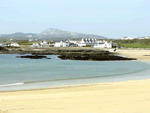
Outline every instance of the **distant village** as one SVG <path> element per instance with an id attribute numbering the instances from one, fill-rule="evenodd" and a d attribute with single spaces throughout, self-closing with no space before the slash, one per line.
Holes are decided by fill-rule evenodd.
<path id="1" fill-rule="evenodd" d="M 121 37 L 121 39 L 106 40 L 91 38 L 93 39 L 87 38 L 79 40 L 74 40 L 68 39 L 64 41 L 64 40 L 52 42 L 52 43 L 45 40 L 41 40 L 41 41 L 38 39 L 32 39 L 30 35 L 28 42 L 33 42 L 31 46 L 30 44 L 30 47 L 86 47 L 101 48 L 108 48 L 117 47 L 118 45 L 118 44 L 111 41 L 115 40 L 113 41 L 118 40 L 132 40 L 136 39 L 141 40 L 146 39 L 150 39 L 150 36 L 144 37 L 139 37 L 135 38 L 131 37 Z M 0 43 L 1 48 L 2 47 L 22 47 L 16 42 L 12 40 L 14 39 L 9 39 L 10 42 L 8 43 L 6 42 Z"/>
<path id="2" fill-rule="evenodd" d="M 150 36 L 146 36 L 148 37 L 139 37 L 135 38 L 131 37 L 122 37 L 121 40 L 129 40 L 140 39 L 138 40 L 146 39 L 150 39 Z"/>
<path id="3" fill-rule="evenodd" d="M 33 41 L 33 39 L 29 39 L 29 42 L 33 42 L 33 45 L 29 46 L 32 47 L 78 47 L 76 46 L 81 47 L 87 47 L 102 48 L 112 48 L 112 44 L 113 44 L 112 42 L 108 42 L 104 40 L 101 41 L 100 39 L 99 41 L 96 39 L 82 39 L 79 41 L 72 40 L 68 39 L 65 41 L 57 41 L 53 43 L 49 43 L 45 40 L 42 41 L 38 43 L 35 41 L 38 41 L 38 39 L 34 39 Z M 21 46 L 17 43 L 9 43 L 11 44 L 4 43 L 0 43 L 0 46 L 6 47 L 7 46 L 19 47 Z"/>

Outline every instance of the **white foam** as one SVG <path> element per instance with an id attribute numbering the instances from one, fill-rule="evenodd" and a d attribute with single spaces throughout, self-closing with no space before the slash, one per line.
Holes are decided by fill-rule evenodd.
<path id="1" fill-rule="evenodd" d="M 19 85 L 23 85 L 25 83 L 13 83 L 15 84 L 10 84 L 0 85 L 0 87 L 4 87 L 13 86 Z"/>

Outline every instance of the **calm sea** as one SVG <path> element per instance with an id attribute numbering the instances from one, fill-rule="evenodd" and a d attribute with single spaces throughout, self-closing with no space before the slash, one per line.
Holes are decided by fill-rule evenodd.
<path id="1" fill-rule="evenodd" d="M 77 61 L 69 60 L 63 60 L 59 59 L 56 55 L 46 55 L 52 59 L 32 59 L 16 58 L 16 56 L 21 56 L 18 54 L 0 54 L 0 91 L 13 90 L 27 89 L 38 88 L 67 85 L 80 84 L 90 83 L 107 82 L 121 81 L 126 80 L 145 79 L 150 78 L 150 62 L 130 61 L 85 61 L 75 60 Z"/>

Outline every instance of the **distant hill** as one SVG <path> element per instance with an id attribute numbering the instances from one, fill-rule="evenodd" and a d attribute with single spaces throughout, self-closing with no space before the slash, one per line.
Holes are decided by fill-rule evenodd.
<path id="1" fill-rule="evenodd" d="M 92 38 L 103 39 L 107 39 L 107 38 L 102 36 L 90 34 L 86 34 L 73 32 L 65 31 L 57 29 L 51 28 L 43 30 L 40 34 L 30 33 L 26 33 L 18 32 L 11 34 L 0 34 L 0 37 L 7 38 L 22 39 L 36 38 L 40 38 L 55 39 L 60 39 L 64 38 L 62 39 L 73 38 L 77 39 L 84 38 Z"/>
<path id="2" fill-rule="evenodd" d="M 37 36 L 37 34 L 33 33 L 28 33 L 16 32 L 17 33 L 9 34 L 1 34 L 0 37 L 11 38 L 23 38 L 28 37 L 28 38 Z"/>
<path id="3" fill-rule="evenodd" d="M 106 37 L 100 36 L 99 35 L 87 34 L 79 33 L 66 31 L 58 30 L 60 29 L 48 28 L 50 29 L 46 29 L 36 36 L 39 36 L 37 37 L 48 38 L 95 38 L 102 39 L 106 39 Z"/>

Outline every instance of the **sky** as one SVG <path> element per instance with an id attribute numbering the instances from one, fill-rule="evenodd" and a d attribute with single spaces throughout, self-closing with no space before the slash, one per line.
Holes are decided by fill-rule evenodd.
<path id="1" fill-rule="evenodd" d="M 134 37 L 145 36 L 150 36 L 150 0 L 88 0 L 33 0 L 0 0 L 0 34 L 8 34 L 17 32 L 32 33 L 41 33 L 45 29 L 50 28 L 54 28 L 67 31 L 82 33 L 99 35 L 104 36 L 110 38 L 116 38 L 118 39 L 125 36 Z"/>

